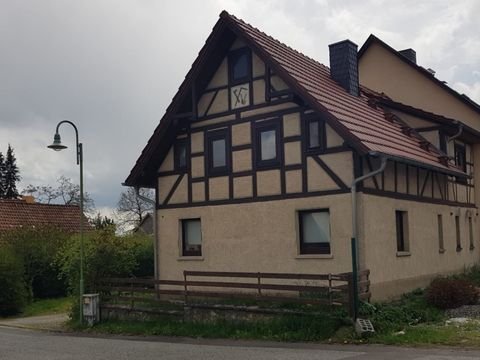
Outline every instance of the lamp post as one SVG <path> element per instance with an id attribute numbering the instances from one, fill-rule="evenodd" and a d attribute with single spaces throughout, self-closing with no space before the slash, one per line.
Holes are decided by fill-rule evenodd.
<path id="1" fill-rule="evenodd" d="M 76 143 L 76 154 L 77 164 L 80 168 L 80 281 L 79 286 L 80 294 L 79 301 L 80 323 L 83 323 L 83 303 L 82 305 L 84 290 L 84 218 L 83 209 L 84 205 L 83 182 L 83 150 L 82 143 L 79 142 L 78 130 L 74 123 L 67 120 L 65 120 L 58 122 L 54 136 L 54 140 L 52 144 L 47 147 L 56 151 L 60 151 L 68 147 L 61 143 L 61 138 L 59 132 L 59 127 L 65 123 L 69 124 L 75 129 Z"/>

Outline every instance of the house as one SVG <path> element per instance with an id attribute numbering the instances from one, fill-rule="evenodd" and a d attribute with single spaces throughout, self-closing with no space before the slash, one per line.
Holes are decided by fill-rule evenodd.
<path id="1" fill-rule="evenodd" d="M 360 85 L 357 63 L 357 45 L 347 40 L 330 45 L 330 68 L 298 52 L 226 12 L 222 12 L 220 18 L 125 182 L 129 186 L 154 188 L 156 192 L 157 277 L 161 279 L 180 279 L 184 270 L 314 273 L 338 273 L 352 270 L 351 237 L 357 238 L 359 269 L 370 269 L 371 291 L 375 299 L 387 298 L 424 284 L 438 274 L 458 271 L 479 260 L 477 208 L 473 191 L 471 157 L 451 159 L 427 132 L 417 131 L 409 116 L 404 117 L 386 102 L 393 101 L 385 95 Z M 471 146 L 474 152 L 478 136 L 472 133 Z M 377 170 L 377 175 L 358 180 Z"/>
<path id="2" fill-rule="evenodd" d="M 149 235 L 153 235 L 154 233 L 154 223 L 153 216 L 151 213 L 147 213 L 143 218 L 141 222 L 135 228 L 133 231 L 135 233 L 141 233 Z"/>
<path id="3" fill-rule="evenodd" d="M 0 235 L 8 231 L 20 228 L 35 227 L 52 226 L 67 232 L 80 232 L 80 227 L 79 219 L 80 217 L 80 210 L 78 206 L 68 205 L 59 205 L 36 203 L 32 196 L 24 196 L 20 199 L 0 199 Z"/>

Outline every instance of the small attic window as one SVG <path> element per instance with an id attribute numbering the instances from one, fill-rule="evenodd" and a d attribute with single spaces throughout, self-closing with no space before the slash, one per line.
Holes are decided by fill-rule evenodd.
<path id="1" fill-rule="evenodd" d="M 231 51 L 228 56 L 229 70 L 229 79 L 230 85 L 234 85 L 245 82 L 249 81 L 251 77 L 252 68 L 251 61 L 251 52 L 249 48 L 245 47 L 239 49 Z"/>

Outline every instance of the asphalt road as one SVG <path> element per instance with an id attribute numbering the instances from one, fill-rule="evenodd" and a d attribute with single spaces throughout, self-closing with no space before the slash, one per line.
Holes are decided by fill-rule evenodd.
<path id="1" fill-rule="evenodd" d="M 0 327 L 0 359 L 17 360 L 28 360 L 83 359 L 87 360 L 106 359 L 139 359 L 146 360 L 155 359 L 178 360 L 182 359 L 209 360 L 218 360 L 222 359 L 235 360 L 245 359 L 278 360 L 321 360 L 360 359 L 378 360 L 382 359 L 395 360 L 399 359 L 422 360 L 467 360 L 480 359 L 480 351 L 470 351 L 439 349 L 413 349 L 379 346 L 347 346 L 300 344 L 285 344 L 258 342 L 223 341 L 218 340 L 208 341 L 204 340 L 182 339 L 123 337 L 93 337 L 59 334 Z"/>

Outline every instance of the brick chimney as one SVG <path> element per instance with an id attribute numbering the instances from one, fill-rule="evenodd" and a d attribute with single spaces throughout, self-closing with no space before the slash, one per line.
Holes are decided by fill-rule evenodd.
<path id="1" fill-rule="evenodd" d="M 416 64 L 417 63 L 416 56 L 416 51 L 410 48 L 408 49 L 407 49 L 399 51 L 399 53 L 405 57 L 412 62 Z"/>
<path id="2" fill-rule="evenodd" d="M 357 49 L 357 45 L 349 40 L 345 40 L 329 45 L 330 61 L 330 69 L 331 77 L 350 93 L 352 95 L 359 96 L 359 81 L 358 72 Z"/>

